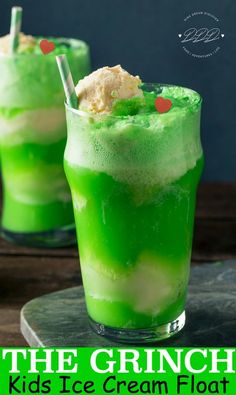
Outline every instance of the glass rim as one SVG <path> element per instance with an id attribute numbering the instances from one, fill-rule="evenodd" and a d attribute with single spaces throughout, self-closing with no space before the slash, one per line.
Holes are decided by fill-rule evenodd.
<path id="1" fill-rule="evenodd" d="M 45 39 L 50 41 L 51 40 L 57 40 L 58 44 L 63 44 L 63 42 L 71 44 L 71 48 L 74 52 L 74 50 L 78 50 L 83 47 L 88 47 L 88 44 L 84 41 L 79 39 L 73 38 L 64 37 L 48 36 L 41 36 L 36 35 L 31 37 L 35 38 L 37 40 L 43 40 Z M 0 58 L 19 59 L 23 59 L 35 57 L 41 57 L 52 58 L 56 56 L 54 52 L 54 51 L 46 55 L 42 53 L 18 53 L 12 54 L 8 53 L 4 53 L 0 51 Z"/>
<path id="2" fill-rule="evenodd" d="M 117 115 L 110 113 L 95 113 L 89 112 L 79 109 L 71 108 L 65 99 L 64 104 L 65 106 L 68 111 L 78 115 L 78 116 L 90 118 L 99 119 L 107 117 L 119 119 L 129 119 L 135 116 L 142 115 L 142 116 L 146 114 L 145 113 L 133 115 Z M 195 94 L 198 99 L 198 100 L 193 104 L 198 106 L 198 108 L 200 108 L 203 100 L 202 96 L 195 90 L 181 85 L 179 85 L 163 83 L 144 82 L 139 86 L 148 88 L 155 87 L 170 87 L 183 89 L 194 94 Z M 194 105 L 192 104 L 194 103 L 189 103 L 183 108 L 188 108 Z M 145 115 L 151 115 L 149 113 Z M 151 92 L 150 89 L 149 92 Z"/>

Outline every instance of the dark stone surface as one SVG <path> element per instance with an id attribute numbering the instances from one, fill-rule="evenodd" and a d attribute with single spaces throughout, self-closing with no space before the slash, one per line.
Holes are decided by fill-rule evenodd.
<path id="1" fill-rule="evenodd" d="M 192 267 L 188 301 L 186 310 L 187 316 L 187 322 L 185 328 L 177 337 L 157 344 L 160 346 L 235 346 L 236 322 L 236 261 L 226 261 L 213 264 L 206 264 Z M 53 293 L 33 300 L 25 305 L 21 313 L 21 326 L 22 332 L 30 346 L 77 346 L 106 347 L 119 345 L 96 335 L 89 328 L 82 287 L 76 287 Z"/>

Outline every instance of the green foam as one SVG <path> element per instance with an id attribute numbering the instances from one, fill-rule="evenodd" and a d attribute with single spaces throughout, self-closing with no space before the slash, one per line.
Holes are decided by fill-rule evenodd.
<path id="1" fill-rule="evenodd" d="M 172 102 L 172 106 L 169 112 L 171 113 L 181 108 L 190 111 L 196 111 L 199 107 L 201 103 L 201 99 L 198 93 L 189 89 L 181 87 L 173 86 L 160 86 L 159 90 L 153 90 L 149 92 L 144 91 L 144 97 L 135 97 L 128 99 L 116 100 L 113 104 L 112 111 L 112 115 L 123 117 L 124 116 L 128 116 L 154 114 L 162 115 L 157 112 L 155 105 L 155 99 L 160 96 L 166 99 L 170 99 Z"/>
<path id="2" fill-rule="evenodd" d="M 121 113 L 128 102 L 126 110 L 134 115 L 119 115 L 109 114 L 97 115 L 67 110 L 67 117 L 70 131 L 65 154 L 66 160 L 74 166 L 78 165 L 91 170 L 108 174 L 117 180 L 133 186 L 142 184 L 144 188 L 151 185 L 163 185 L 171 182 L 185 174 L 189 169 L 193 168 L 202 155 L 202 150 L 199 131 L 200 119 L 201 97 L 196 93 L 186 88 L 170 87 L 163 86 L 161 94 L 170 96 L 172 91 L 173 106 L 168 112 L 161 114 L 151 108 L 154 104 L 157 92 L 146 92 L 144 98 L 136 98 L 115 102 L 115 109 Z"/>

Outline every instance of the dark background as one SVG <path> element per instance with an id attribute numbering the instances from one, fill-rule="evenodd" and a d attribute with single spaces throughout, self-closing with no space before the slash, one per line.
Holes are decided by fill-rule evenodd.
<path id="1" fill-rule="evenodd" d="M 202 116 L 202 140 L 206 159 L 204 179 L 211 180 L 236 180 L 236 80 L 235 76 L 236 68 L 236 2 L 232 0 L 93 0 L 24 0 L 20 1 L 0 0 L 0 35 L 7 34 L 9 27 L 11 6 L 20 5 L 24 7 L 23 32 L 35 35 L 49 35 L 82 38 L 90 44 L 92 56 L 92 65 L 94 69 L 101 66 L 120 64 L 130 72 L 135 74 L 139 74 L 144 81 L 173 83 L 190 87 L 196 90 L 203 96 L 204 102 Z M 220 51 L 210 57 L 198 59 L 185 53 L 182 47 L 178 33 L 183 33 L 187 27 L 195 25 L 199 27 L 215 27 L 214 20 L 209 17 L 193 17 L 190 22 L 184 22 L 185 16 L 198 11 L 205 11 L 215 15 L 219 20 L 218 26 L 226 36 L 213 43 L 203 44 L 197 44 L 194 49 L 199 53 L 206 52 L 216 46 L 220 46 Z M 194 43 L 190 48 L 193 50 Z"/>

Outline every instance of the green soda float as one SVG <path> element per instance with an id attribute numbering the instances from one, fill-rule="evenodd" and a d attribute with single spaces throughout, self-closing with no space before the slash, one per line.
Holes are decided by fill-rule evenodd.
<path id="1" fill-rule="evenodd" d="M 90 68 L 89 49 L 86 43 L 79 40 L 60 38 L 47 38 L 55 48 L 53 52 L 47 54 L 43 54 L 40 47 L 43 37 L 26 36 L 16 28 L 17 18 L 15 22 L 13 13 L 12 24 L 16 31 L 7 36 L 0 38 L 0 141 L 3 190 L 2 232 L 7 239 L 27 245 L 57 246 L 69 244 L 75 241 L 74 234 L 74 219 L 70 192 L 63 169 L 63 156 L 66 140 L 66 124 L 63 101 L 63 94 L 55 60 L 55 53 L 66 53 L 70 62 L 73 76 L 79 79 L 88 74 Z"/>
<path id="2" fill-rule="evenodd" d="M 183 328 L 185 321 L 185 304 L 190 264 L 196 193 L 197 187 L 203 167 L 203 156 L 200 138 L 200 119 L 201 99 L 198 93 L 184 87 L 156 84 L 141 84 L 139 77 L 133 77 L 119 66 L 102 68 L 81 80 L 76 88 L 79 101 L 79 110 L 66 106 L 68 134 L 65 156 L 65 170 L 71 190 L 77 231 L 82 275 L 88 313 L 92 328 L 98 333 L 120 341 L 137 343 L 158 340 L 172 336 Z"/>

